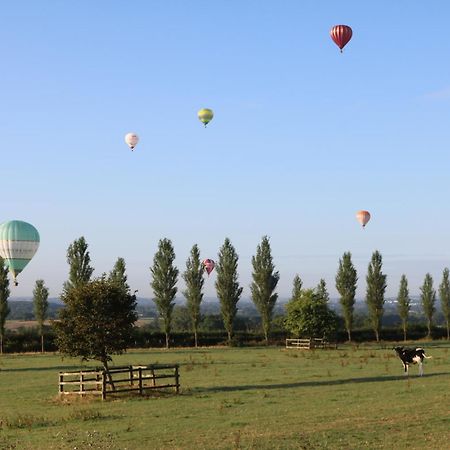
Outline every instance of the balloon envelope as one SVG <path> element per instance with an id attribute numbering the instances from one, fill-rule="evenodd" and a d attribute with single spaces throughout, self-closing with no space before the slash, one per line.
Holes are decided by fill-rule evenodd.
<path id="1" fill-rule="evenodd" d="M 17 285 L 16 277 L 18 276 L 33 257 L 39 246 L 40 239 L 39 234 L 35 227 L 29 223 L 18 220 L 11 220 L 0 225 L 0 255 L 6 262 L 13 277 L 14 283 Z"/>
<path id="2" fill-rule="evenodd" d="M 342 50 L 352 37 L 352 30 L 349 26 L 345 25 L 335 25 L 330 31 L 330 35 L 332 39 L 342 52 Z"/>
<path id="3" fill-rule="evenodd" d="M 364 228 L 367 223 L 368 223 L 371 217 L 370 213 L 369 212 L 364 210 L 361 210 L 357 212 L 356 217 L 358 221 Z"/>
<path id="4" fill-rule="evenodd" d="M 207 108 L 202 108 L 198 113 L 198 117 L 201 122 L 206 126 L 213 118 L 214 116 L 214 114 L 212 110 Z"/>
<path id="5" fill-rule="evenodd" d="M 139 136 L 135 133 L 129 133 L 125 135 L 125 141 L 131 150 L 133 150 L 138 143 L 139 141 Z"/>
<path id="6" fill-rule="evenodd" d="M 215 262 L 211 259 L 205 259 L 203 262 L 204 267 L 206 272 L 207 272 L 208 276 L 209 276 L 212 271 L 213 271 L 215 266 Z"/>

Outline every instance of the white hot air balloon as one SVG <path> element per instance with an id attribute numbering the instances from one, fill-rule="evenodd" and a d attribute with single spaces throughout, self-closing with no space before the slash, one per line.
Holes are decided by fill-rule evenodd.
<path id="1" fill-rule="evenodd" d="M 131 150 L 134 150 L 139 141 L 139 136 L 135 133 L 127 133 L 125 136 L 125 141 Z"/>

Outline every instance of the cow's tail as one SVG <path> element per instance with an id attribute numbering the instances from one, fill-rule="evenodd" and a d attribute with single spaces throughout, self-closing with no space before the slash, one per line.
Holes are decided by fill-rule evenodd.
<path id="1" fill-rule="evenodd" d="M 424 358 L 428 359 L 432 359 L 433 357 L 432 356 L 428 356 L 424 354 L 423 353 Z"/>

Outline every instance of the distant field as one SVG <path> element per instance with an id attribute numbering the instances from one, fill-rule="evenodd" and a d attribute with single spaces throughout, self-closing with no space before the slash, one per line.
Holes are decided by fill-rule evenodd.
<path id="1" fill-rule="evenodd" d="M 163 395 L 144 398 L 123 398 L 105 402 L 84 400 L 61 403 L 57 398 L 57 374 L 59 370 L 80 368 L 79 360 L 63 359 L 56 354 L 6 355 L 0 357 L 0 449 L 240 449 L 447 449 L 450 441 L 450 343 L 443 342 L 421 343 L 434 358 L 425 362 L 425 377 L 417 377 L 417 367 L 412 368 L 410 378 L 403 377 L 401 364 L 392 350 L 376 346 L 342 347 L 337 350 L 302 351 L 277 348 L 221 348 L 154 350 L 134 351 L 114 359 L 115 364 L 163 362 L 178 362 L 182 364 L 181 373 L 182 394 L 178 395 Z"/>

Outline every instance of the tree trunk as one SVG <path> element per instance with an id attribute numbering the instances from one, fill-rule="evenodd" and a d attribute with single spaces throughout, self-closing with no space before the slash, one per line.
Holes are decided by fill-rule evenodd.
<path id="1" fill-rule="evenodd" d="M 347 329 L 348 337 L 348 341 L 351 342 L 351 332 L 350 328 Z"/>
<path id="2" fill-rule="evenodd" d="M 3 334 L 1 334 L 0 337 L 0 354 L 3 354 Z"/>
<path id="3" fill-rule="evenodd" d="M 379 333 L 378 329 L 373 330 L 375 331 L 376 341 L 379 342 Z"/>
<path id="4" fill-rule="evenodd" d="M 428 330 L 428 334 L 427 337 L 431 337 L 431 320 L 428 320 L 427 323 Z"/>
<path id="5" fill-rule="evenodd" d="M 404 340 L 405 343 L 407 339 L 406 327 L 406 325 L 404 322 L 403 326 Z"/>
<path id="6" fill-rule="evenodd" d="M 447 340 L 450 340 L 450 334 L 449 321 L 447 321 Z"/>
<path id="7" fill-rule="evenodd" d="M 103 365 L 110 383 L 113 392 L 114 390 L 115 392 L 115 388 L 111 373 L 109 371 L 108 362 L 105 358 L 105 360 L 102 360 Z"/>
<path id="8" fill-rule="evenodd" d="M 44 353 L 44 336 L 42 332 L 41 335 L 41 353 Z"/>
<path id="9" fill-rule="evenodd" d="M 228 345 L 231 346 L 231 340 L 232 338 L 231 331 L 226 332 L 228 333 Z"/>
<path id="10" fill-rule="evenodd" d="M 269 344 L 269 340 L 268 331 L 266 330 L 264 330 L 265 340 L 266 346 L 270 345 Z"/>
<path id="11" fill-rule="evenodd" d="M 194 332 L 194 337 L 195 345 L 196 349 L 198 346 L 198 337 L 196 329 Z"/>
<path id="12" fill-rule="evenodd" d="M 166 349 L 169 349 L 169 333 L 166 332 L 165 334 L 166 338 Z"/>

